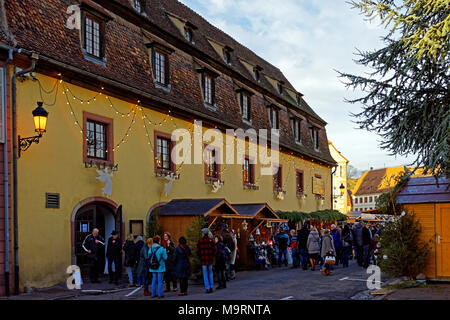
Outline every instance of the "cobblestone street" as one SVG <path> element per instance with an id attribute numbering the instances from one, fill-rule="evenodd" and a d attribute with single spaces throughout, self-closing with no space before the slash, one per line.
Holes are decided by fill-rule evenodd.
<path id="1" fill-rule="evenodd" d="M 303 299 L 307 300 L 360 299 L 372 299 L 367 293 L 366 281 L 369 276 L 363 268 L 357 266 L 355 261 L 351 261 L 349 268 L 344 269 L 340 266 L 334 269 L 334 275 L 327 277 L 323 276 L 317 267 L 314 273 L 310 270 L 292 269 L 288 267 L 277 267 L 271 270 L 263 271 L 246 271 L 237 273 L 237 279 L 227 283 L 227 289 L 221 290 L 215 290 L 213 294 L 205 294 L 203 284 L 190 284 L 189 289 L 189 295 L 181 298 L 175 292 L 165 293 L 165 299 L 182 300 L 297 300 Z M 150 297 L 144 297 L 142 288 L 128 288 L 123 285 L 116 288 L 104 279 L 103 283 L 94 285 L 88 283 L 83 285 L 81 293 L 66 289 L 63 285 L 43 290 L 39 290 L 30 294 L 23 294 L 9 299 L 23 299 L 106 300 L 154 300 Z M 94 291 L 104 290 L 104 293 Z M 122 281 L 127 277 L 123 276 Z M 85 290 L 93 290 L 88 292 Z"/>

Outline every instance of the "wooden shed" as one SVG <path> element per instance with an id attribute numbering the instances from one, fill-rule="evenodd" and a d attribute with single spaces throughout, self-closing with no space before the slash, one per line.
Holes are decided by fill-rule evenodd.
<path id="1" fill-rule="evenodd" d="M 449 187 L 450 179 L 446 178 L 439 179 L 437 185 L 435 177 L 413 177 L 408 180 L 403 188 L 399 191 L 397 202 L 402 205 L 406 212 L 410 213 L 414 211 L 423 228 L 422 236 L 424 241 L 432 240 L 432 253 L 428 264 L 424 273 L 430 279 L 436 279 L 450 280 L 450 189 Z"/>
<path id="2" fill-rule="evenodd" d="M 249 203 L 251 204 L 233 204 L 233 208 L 238 212 L 241 217 L 239 220 L 234 220 L 233 226 L 239 235 L 238 239 L 239 255 L 239 269 L 247 269 L 254 268 L 254 260 L 249 256 L 248 251 L 249 238 L 252 234 L 255 242 L 259 242 L 262 239 L 266 239 L 267 242 L 272 236 L 275 226 L 279 223 L 287 223 L 288 219 L 281 219 L 272 208 L 265 203 L 255 204 Z M 245 224 L 245 229 L 244 231 L 243 224 Z"/>
<path id="3" fill-rule="evenodd" d="M 174 241 L 177 242 L 180 236 L 186 236 L 186 231 L 195 217 L 202 216 L 205 220 L 205 226 L 207 223 L 209 228 L 214 227 L 214 224 L 225 223 L 225 222 L 231 225 L 231 218 L 239 218 L 239 215 L 235 209 L 224 199 L 176 199 L 169 202 L 160 208 L 157 219 L 158 225 L 165 231 L 170 232 Z"/>

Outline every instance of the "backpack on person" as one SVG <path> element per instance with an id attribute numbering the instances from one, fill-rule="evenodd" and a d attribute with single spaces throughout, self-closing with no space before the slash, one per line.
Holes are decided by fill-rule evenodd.
<path id="1" fill-rule="evenodd" d="M 147 267 L 150 269 L 155 270 L 159 269 L 160 265 L 160 262 L 156 255 L 158 251 L 161 247 L 157 247 L 159 248 L 154 251 L 152 249 L 152 252 L 150 256 L 146 261 Z"/>

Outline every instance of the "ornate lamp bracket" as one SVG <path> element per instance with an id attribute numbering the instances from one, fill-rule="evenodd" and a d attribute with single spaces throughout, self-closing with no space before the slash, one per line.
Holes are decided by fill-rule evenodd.
<path id="1" fill-rule="evenodd" d="M 42 136 L 42 134 L 41 134 L 32 137 L 22 138 L 19 135 L 18 138 L 18 142 L 19 146 L 18 151 L 18 156 L 20 159 L 21 153 L 29 149 L 33 143 L 34 143 L 38 144 L 40 139 Z"/>

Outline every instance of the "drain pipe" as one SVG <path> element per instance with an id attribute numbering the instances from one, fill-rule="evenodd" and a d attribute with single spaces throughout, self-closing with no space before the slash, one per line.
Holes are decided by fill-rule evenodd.
<path id="1" fill-rule="evenodd" d="M 17 86 L 17 82 L 16 84 L 17 77 L 25 75 L 27 73 L 34 71 L 36 64 L 36 60 L 40 57 L 34 52 L 31 57 L 31 66 L 27 69 L 19 71 L 14 73 L 12 80 L 12 131 L 13 153 L 13 208 L 14 222 L 13 220 L 14 228 L 14 263 L 15 261 L 14 272 L 15 276 L 14 277 L 14 294 L 19 295 L 19 258 L 18 254 L 19 250 L 18 241 L 18 210 L 17 179 L 17 138 L 16 111 L 17 96 L 16 98 Z"/>
<path id="2" fill-rule="evenodd" d="M 3 63 L 3 77 L 4 81 L 3 86 L 3 97 L 0 97 L 3 99 L 4 111 L 3 115 L 4 135 L 5 140 L 3 150 L 4 172 L 3 182 L 4 188 L 4 227 L 5 233 L 4 237 L 5 243 L 4 253 L 5 269 L 4 273 L 5 293 L 6 297 L 10 295 L 10 265 L 9 256 L 10 252 L 9 243 L 9 183 L 8 148 L 8 132 L 7 127 L 8 123 L 7 118 L 7 89 L 8 91 L 7 82 L 7 68 L 13 57 L 14 49 L 10 48 L 9 53 L 7 60 Z"/>

